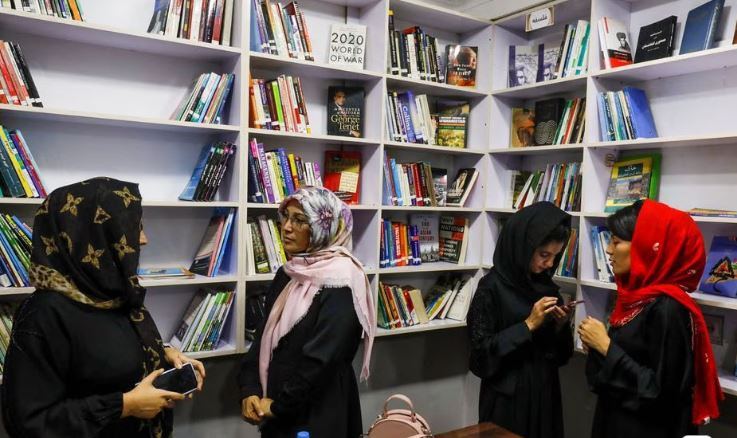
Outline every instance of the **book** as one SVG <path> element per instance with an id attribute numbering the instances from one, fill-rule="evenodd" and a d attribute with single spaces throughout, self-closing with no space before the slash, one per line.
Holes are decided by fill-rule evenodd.
<path id="1" fill-rule="evenodd" d="M 737 298 L 737 236 L 714 236 L 712 240 L 707 258 L 706 267 L 701 279 L 699 290 L 705 293 L 724 296 L 732 298 Z"/>
<path id="2" fill-rule="evenodd" d="M 221 141 L 215 144 L 211 144 L 203 146 L 192 174 L 188 183 L 177 199 L 188 201 L 200 201 L 209 202 L 213 200 L 223 180 L 225 174 L 236 151 L 236 145 L 228 142 Z"/>
<path id="3" fill-rule="evenodd" d="M 366 49 L 366 26 L 358 24 L 331 24 L 328 57 L 328 64 L 361 69 L 364 69 Z"/>
<path id="4" fill-rule="evenodd" d="M 286 75 L 281 75 L 272 80 L 250 79 L 249 104 L 251 109 L 249 117 L 249 126 L 259 129 L 278 130 L 310 134 L 311 128 L 306 103 L 300 78 Z"/>
<path id="5" fill-rule="evenodd" d="M 476 289 L 477 282 L 473 277 L 467 276 L 462 282 L 462 284 L 452 301 L 449 305 L 447 305 L 448 310 L 445 316 L 448 319 L 452 319 L 458 321 L 465 321 L 470 304 Z"/>
<path id="6" fill-rule="evenodd" d="M 657 138 L 657 131 L 651 109 L 646 95 L 643 90 L 632 87 L 626 87 L 620 91 L 611 91 L 599 93 L 597 102 L 599 117 L 600 138 L 604 141 L 617 141 L 644 138 Z"/>
<path id="7" fill-rule="evenodd" d="M 629 41 L 629 34 L 624 24 L 618 20 L 611 17 L 604 17 L 600 18 L 598 23 L 600 44 L 606 68 L 614 68 L 632 64 L 632 53 Z"/>
<path id="8" fill-rule="evenodd" d="M 30 228 L 17 217 L 6 214 L 0 214 L 0 286 L 5 287 L 30 287 L 30 280 L 28 274 L 28 269 L 30 268 L 31 248 L 31 242 L 32 238 Z"/>
<path id="9" fill-rule="evenodd" d="M 231 306 L 236 292 L 230 291 L 223 291 L 207 288 L 198 290 L 195 294 L 182 315 L 180 324 L 177 330 L 170 340 L 170 344 L 184 352 L 209 351 L 218 348 L 222 334 L 222 330 L 227 320 Z"/>
<path id="10" fill-rule="evenodd" d="M 170 267 L 166 268 L 138 268 L 137 274 L 140 279 L 156 279 L 160 280 L 167 279 L 190 279 L 195 278 L 195 275 L 187 269 L 182 267 Z"/>
<path id="11" fill-rule="evenodd" d="M 234 7 L 234 0 L 156 0 L 147 32 L 182 39 L 229 46 L 231 45 L 232 24 Z M 79 6 L 80 2 L 76 0 L 74 5 Z M 68 0 L 71 6 L 74 1 Z"/>
<path id="12" fill-rule="evenodd" d="M 446 45 L 446 52 L 447 61 L 446 72 L 446 84 L 467 87 L 476 87 L 476 74 L 478 51 L 478 46 Z"/>
<path id="13" fill-rule="evenodd" d="M 561 98 L 554 98 L 535 102 L 535 127 L 534 131 L 535 145 L 551 145 L 555 139 L 555 135 L 562 117 L 565 106 L 565 100 Z"/>
<path id="14" fill-rule="evenodd" d="M 534 145 L 535 121 L 535 114 L 534 109 L 524 108 L 512 108 L 512 122 L 510 126 L 510 147 L 526 147 Z"/>
<path id="15" fill-rule="evenodd" d="M 434 262 L 439 261 L 439 219 L 437 215 L 427 214 L 412 214 L 410 217 L 410 223 L 418 228 L 420 256 L 422 262 Z"/>
<path id="16" fill-rule="evenodd" d="M 628 206 L 641 199 L 657 199 L 659 183 L 661 157 L 658 153 L 640 156 L 623 158 L 614 163 L 608 188 L 605 207 L 605 212 L 614 212 L 623 207 Z"/>
<path id="17" fill-rule="evenodd" d="M 713 48 L 714 42 L 724 4 L 724 0 L 711 0 L 689 11 L 684 28 L 681 41 L 680 54 L 690 53 Z"/>
<path id="18" fill-rule="evenodd" d="M 232 89 L 234 78 L 234 74 L 227 73 L 222 75 L 215 73 L 203 73 L 195 82 L 191 90 L 180 103 L 172 116 L 171 120 L 185 121 L 197 123 L 203 123 L 222 124 L 225 116 L 227 103 Z"/>
<path id="19" fill-rule="evenodd" d="M 365 92 L 363 88 L 357 87 L 337 87 L 331 86 L 328 90 L 328 104 L 327 131 L 328 135 L 348 136 L 359 138 L 363 137 L 364 107 Z"/>
<path id="20" fill-rule="evenodd" d="M 562 277 L 574 278 L 576 277 L 578 246 L 578 229 L 572 227 L 571 230 L 568 241 L 564 247 L 559 264 L 556 270 L 555 275 Z"/>
<path id="21" fill-rule="evenodd" d="M 325 188 L 329 189 L 335 193 L 340 199 L 349 204 L 359 204 L 360 190 L 361 153 L 357 151 L 325 151 L 324 172 L 323 184 Z"/>
<path id="22" fill-rule="evenodd" d="M 439 257 L 441 261 L 464 265 L 468 241 L 468 231 L 469 223 L 468 218 L 463 217 L 441 216 L 439 224 Z"/>
<path id="23" fill-rule="evenodd" d="M 710 217 L 735 218 L 737 218 L 737 211 L 725 210 L 712 209 L 698 208 L 691 208 L 688 212 L 691 216 Z"/>
<path id="24" fill-rule="evenodd" d="M 458 148 L 466 148 L 468 125 L 468 115 L 463 114 L 456 116 L 445 116 L 441 115 L 437 117 L 437 145 Z"/>
<path id="25" fill-rule="evenodd" d="M 30 72 L 28 64 L 19 44 L 11 41 L 6 41 L 0 40 L 0 103 L 25 106 L 44 107 L 34 80 Z"/>
<path id="26" fill-rule="evenodd" d="M 536 82 L 538 67 L 538 48 L 529 46 L 521 46 L 509 45 L 509 62 L 508 79 L 509 87 L 513 87 L 531 84 Z"/>
<path id="27" fill-rule="evenodd" d="M 433 190 L 435 194 L 435 206 L 445 206 L 447 199 L 447 170 L 440 168 L 432 167 L 431 174 L 433 182 Z"/>
<path id="28" fill-rule="evenodd" d="M 600 226 L 594 226 L 591 230 L 591 237 L 595 266 L 597 270 L 597 277 L 599 281 L 606 283 L 613 283 L 615 280 L 614 274 L 606 250 L 611 240 L 611 233 L 606 227 Z"/>
<path id="29" fill-rule="evenodd" d="M 580 207 L 581 183 L 581 162 L 576 162 L 548 164 L 545 169 L 531 172 L 517 196 L 513 196 L 513 209 L 520 209 L 540 201 L 547 201 L 566 211 L 577 211 Z M 514 181 L 516 187 L 522 182 Z"/>
<path id="30" fill-rule="evenodd" d="M 628 120 L 631 120 L 633 138 L 654 138 L 658 136 L 648 100 L 644 90 L 632 87 L 624 87 L 623 92 L 626 102 L 626 110 L 629 114 Z"/>
<path id="31" fill-rule="evenodd" d="M 463 207 L 478 177 L 478 171 L 474 168 L 464 168 L 459 170 L 453 182 L 448 190 L 445 205 L 451 207 Z"/>
<path id="32" fill-rule="evenodd" d="M 555 79 L 556 75 L 555 67 L 561 51 L 560 45 L 558 44 L 553 45 L 549 44 L 538 44 L 538 60 L 537 67 L 536 82 L 541 82 Z"/>
<path id="33" fill-rule="evenodd" d="M 232 227 L 236 209 L 234 208 L 227 208 L 219 207 L 214 210 L 214 213 L 206 229 L 189 271 L 193 273 L 205 276 L 213 277 L 218 275 L 220 264 L 228 247 L 230 231 Z"/>
<path id="34" fill-rule="evenodd" d="M 659 59 L 672 56 L 673 52 L 675 31 L 677 20 L 677 16 L 671 16 L 640 28 L 634 62 L 637 63 Z"/>

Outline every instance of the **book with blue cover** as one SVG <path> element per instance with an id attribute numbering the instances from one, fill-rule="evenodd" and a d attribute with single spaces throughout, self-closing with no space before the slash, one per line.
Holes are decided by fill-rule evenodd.
<path id="1" fill-rule="evenodd" d="M 706 263 L 706 268 L 702 277 L 700 285 L 700 290 L 705 293 L 730 297 L 737 298 L 737 236 L 714 236 Z"/>
<path id="2" fill-rule="evenodd" d="M 647 96 L 642 89 L 631 87 L 624 87 L 623 91 L 625 96 L 631 120 L 634 133 L 634 138 L 655 138 L 658 136 Z"/>
<path id="3" fill-rule="evenodd" d="M 715 36 L 724 4 L 724 0 L 712 0 L 693 9 L 689 12 L 684 29 L 679 53 L 683 54 L 695 52 L 712 48 L 714 43 Z"/>

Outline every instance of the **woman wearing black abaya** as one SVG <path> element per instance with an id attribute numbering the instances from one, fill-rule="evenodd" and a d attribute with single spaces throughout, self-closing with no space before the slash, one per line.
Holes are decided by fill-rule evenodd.
<path id="1" fill-rule="evenodd" d="M 523 209 L 513 215 L 502 229 L 494 254 L 494 267 L 480 282 L 469 311 L 468 322 L 471 346 L 470 370 L 482 379 L 479 406 L 479 422 L 489 421 L 504 427 L 526 438 L 560 438 L 564 437 L 558 368 L 567 362 L 573 352 L 573 339 L 569 321 L 573 309 L 563 304 L 557 286 L 551 279 L 570 233 L 570 216 L 550 203 L 541 202 Z"/>
<path id="2" fill-rule="evenodd" d="M 203 378 L 205 370 L 199 361 L 188 359 L 174 348 L 164 348 L 157 327 L 143 304 L 145 294 L 136 277 L 141 244 L 145 243 L 141 222 L 142 214 L 140 194 L 137 185 L 106 178 L 96 178 L 60 188 L 51 193 L 36 213 L 33 231 L 33 247 L 29 277 L 36 290 L 17 311 L 5 363 L 2 390 L 3 421 L 10 436 L 26 438 L 165 438 L 171 436 L 173 402 L 184 398 L 181 394 L 155 389 L 151 383 L 165 368 L 191 362 Z"/>

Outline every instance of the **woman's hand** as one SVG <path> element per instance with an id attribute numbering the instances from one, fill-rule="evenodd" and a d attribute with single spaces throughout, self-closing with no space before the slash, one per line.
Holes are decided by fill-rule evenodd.
<path id="1" fill-rule="evenodd" d="M 273 400 L 268 398 L 262 398 L 260 404 L 261 412 L 263 413 L 263 417 L 264 419 L 273 418 L 274 416 L 271 410 L 271 406 L 273 402 Z"/>
<path id="2" fill-rule="evenodd" d="M 543 297 L 534 304 L 529 316 L 525 321 L 530 331 L 536 331 L 543 323 L 547 315 L 553 311 L 557 302 L 557 297 Z"/>
<path id="3" fill-rule="evenodd" d="M 191 363 L 196 371 L 195 373 L 197 380 L 197 390 L 201 391 L 204 382 L 205 374 L 205 369 L 203 364 L 199 361 L 188 357 L 175 348 L 169 346 L 164 349 L 165 354 L 165 358 L 168 363 L 176 368 L 180 368 L 187 363 Z M 189 397 L 191 398 L 191 393 Z"/>
<path id="4" fill-rule="evenodd" d="M 160 369 L 151 373 L 147 376 L 132 390 L 123 394 L 123 406 L 121 418 L 129 417 L 130 416 L 142 419 L 151 419 L 160 413 L 163 408 L 172 408 L 175 401 L 179 401 L 185 399 L 184 395 L 174 392 L 167 391 L 156 388 L 152 384 L 155 378 L 162 374 L 164 370 Z"/>
<path id="5" fill-rule="evenodd" d="M 250 424 L 255 425 L 260 425 L 264 418 L 264 413 L 261 407 L 261 400 L 258 396 L 250 396 L 242 400 L 242 415 L 244 420 Z"/>
<path id="6" fill-rule="evenodd" d="M 559 330 L 566 326 L 570 318 L 573 313 L 573 308 L 567 305 L 559 306 L 555 305 L 550 312 L 554 319 L 556 324 L 556 328 Z"/>
<path id="7" fill-rule="evenodd" d="M 586 348 L 597 351 L 604 356 L 607 354 L 611 341 L 607 333 L 606 328 L 602 322 L 589 316 L 581 322 L 578 328 L 578 333 Z"/>

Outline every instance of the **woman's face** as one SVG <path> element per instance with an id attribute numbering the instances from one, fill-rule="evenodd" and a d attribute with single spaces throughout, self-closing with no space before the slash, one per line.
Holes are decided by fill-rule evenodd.
<path id="1" fill-rule="evenodd" d="M 630 267 L 631 241 L 627 241 L 619 238 L 614 235 L 613 234 L 611 240 L 605 252 L 608 254 L 613 271 L 616 276 L 620 276 L 629 273 Z"/>
<path id="2" fill-rule="evenodd" d="M 296 254 L 305 252 L 309 246 L 311 232 L 309 223 L 309 219 L 304 212 L 300 204 L 296 201 L 291 201 L 287 204 L 281 224 L 281 231 L 282 239 L 285 251 L 290 254 Z"/>
<path id="3" fill-rule="evenodd" d="M 530 271 L 534 274 L 541 274 L 554 266 L 555 260 L 559 253 L 562 251 L 565 244 L 564 242 L 555 242 L 555 241 L 539 247 L 534 252 L 530 265 Z"/>

